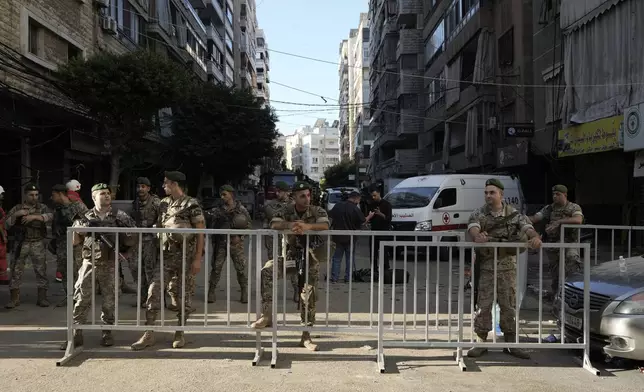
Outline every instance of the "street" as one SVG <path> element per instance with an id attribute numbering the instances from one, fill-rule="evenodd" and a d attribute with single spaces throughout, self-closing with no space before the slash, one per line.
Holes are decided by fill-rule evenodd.
<path id="1" fill-rule="evenodd" d="M 268 352 L 257 367 L 251 367 L 256 335 L 242 330 L 252 315 L 246 314 L 246 306 L 237 302 L 239 291 L 231 264 L 231 325 L 240 325 L 237 333 L 188 333 L 186 348 L 178 350 L 170 349 L 172 334 L 159 332 L 155 348 L 133 353 L 128 346 L 140 336 L 137 332 L 115 332 L 115 347 L 103 348 L 98 345 L 98 333 L 86 332 L 86 350 L 65 367 L 56 367 L 54 363 L 64 355 L 59 346 L 65 335 L 65 308 L 36 308 L 35 303 L 35 282 L 31 269 L 26 270 L 22 305 L 13 311 L 1 310 L 0 363 L 5 377 L 4 386 L 10 391 L 84 391 L 91 388 L 103 391 L 122 391 L 124 385 L 136 385 L 135 390 L 200 391 L 211 389 L 216 382 L 217 389 L 253 390 L 258 388 L 275 389 L 285 384 L 303 390 L 322 390 L 355 391 L 403 389 L 413 391 L 426 391 L 428 381 L 438 390 L 466 391 L 494 384 L 494 391 L 559 391 L 563 389 L 640 391 L 644 375 L 635 370 L 602 368 L 602 377 L 596 377 L 582 369 L 574 359 L 574 354 L 561 350 L 532 350 L 532 360 L 519 360 L 497 351 L 475 361 L 466 358 L 467 372 L 462 373 L 453 361 L 451 350 L 433 349 L 385 349 L 387 372 L 379 375 L 375 364 L 376 333 L 370 331 L 352 334 L 327 333 L 313 334 L 322 351 L 312 353 L 298 347 L 299 336 L 295 333 L 279 333 L 277 369 L 271 369 Z M 329 287 L 329 325 L 347 325 L 349 284 L 337 283 Z M 352 325 L 366 327 L 370 318 L 369 283 L 353 283 L 351 293 Z M 218 302 L 209 305 L 209 325 L 226 325 L 226 277 L 223 276 L 217 291 Z M 440 311 L 441 329 L 446 329 L 448 262 L 440 264 Z M 125 323 L 136 321 L 135 295 L 123 295 L 120 301 L 120 320 Z M 191 316 L 189 324 L 199 325 L 203 320 L 204 270 L 197 278 L 196 313 Z M 326 290 L 321 280 L 317 325 L 326 325 Z M 291 289 L 287 283 L 287 322 L 296 324 L 298 319 Z M 368 268 L 367 243 L 358 243 L 357 268 Z M 424 298 L 426 262 L 418 262 L 418 296 Z M 433 272 L 430 277 L 430 324 L 433 329 L 435 280 Z M 51 283 L 51 299 L 55 304 L 65 295 L 58 283 Z M 469 296 L 465 295 L 465 337 L 469 336 Z M 418 327 L 424 323 L 424 299 L 417 303 Z M 413 275 L 407 289 L 408 311 L 412 312 Z M 396 310 L 401 313 L 403 299 L 401 287 L 396 289 Z M 525 339 L 536 339 L 535 328 L 525 324 Z M 456 330 L 457 289 L 453 287 L 454 334 Z M 385 309 L 391 310 L 391 287 L 385 289 Z M 458 283 L 456 260 L 453 264 L 453 283 Z M 166 312 L 166 323 L 175 323 L 174 314 Z M 270 334 L 263 334 L 264 346 L 269 348 Z M 411 331 L 413 316 L 410 312 L 406 317 Z M 429 262 L 430 271 L 435 271 L 436 262 Z M 385 337 L 401 339 L 399 335 L 390 334 Z M 250 307 L 254 310 L 255 288 Z M 99 321 L 100 299 L 97 295 L 99 306 L 96 316 Z M 51 258 L 49 271 L 55 270 Z M 283 300 L 277 309 L 281 313 Z M 375 309 L 372 318 L 377 321 Z M 402 313 L 396 319 L 402 322 Z"/>

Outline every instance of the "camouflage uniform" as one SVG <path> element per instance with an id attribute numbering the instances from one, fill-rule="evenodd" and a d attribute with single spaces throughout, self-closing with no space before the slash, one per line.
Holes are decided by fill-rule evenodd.
<path id="1" fill-rule="evenodd" d="M 87 316 L 91 306 L 93 285 L 92 271 L 94 275 L 95 283 L 101 286 L 102 300 L 102 308 L 101 319 L 104 325 L 114 325 L 115 293 L 115 269 L 117 264 L 115 250 L 111 247 L 116 246 L 116 239 L 114 234 L 100 234 L 100 227 L 134 227 L 135 223 L 130 216 L 120 210 L 112 209 L 102 218 L 97 210 L 93 208 L 85 213 L 82 218 L 74 222 L 73 227 L 98 227 L 94 237 L 89 233 L 78 233 L 83 238 L 82 253 L 82 264 L 78 273 L 79 277 L 75 285 L 73 317 L 74 324 L 84 324 L 87 320 Z M 132 246 L 134 239 L 132 234 L 122 233 L 119 237 L 119 245 Z M 112 344 L 110 331 L 104 331 L 101 344 L 108 346 Z M 107 239 L 111 244 L 106 243 L 103 238 Z"/>
<path id="2" fill-rule="evenodd" d="M 577 204 L 568 201 L 565 205 L 561 206 L 554 204 L 548 205 L 541 209 L 535 216 L 541 218 L 548 224 L 566 218 L 578 216 L 583 216 L 581 207 Z M 560 257 L 560 249 L 548 248 L 546 252 L 549 262 L 549 270 L 552 280 L 551 286 L 553 294 L 558 292 L 559 287 Z M 566 276 L 574 272 L 580 271 L 581 267 L 579 251 L 575 248 L 567 248 L 565 251 L 565 272 Z M 564 243 L 578 243 L 578 230 L 572 229 L 568 229 L 564 234 Z M 552 243 L 560 243 L 560 230 L 546 230 L 546 241 Z"/>
<path id="3" fill-rule="evenodd" d="M 265 216 L 264 229 L 270 229 L 270 222 L 277 213 L 284 210 L 288 206 L 294 204 L 293 200 L 288 197 L 285 201 L 275 200 L 272 201 L 265 206 Z M 265 236 L 265 246 L 267 250 L 268 257 L 272 259 L 274 255 L 273 250 L 273 236 Z M 295 292 L 297 296 L 298 279 L 296 274 L 290 274 L 290 281 Z M 278 257 L 282 257 L 282 249 L 283 235 L 278 235 Z"/>
<path id="4" fill-rule="evenodd" d="M 158 261 L 158 238 L 153 234 L 143 234 L 141 248 L 141 263 L 143 270 L 141 273 L 141 299 L 149 309 L 150 304 L 147 300 L 149 287 L 155 278 L 160 275 L 160 271 Z M 158 222 L 160 205 L 161 201 L 156 195 L 149 195 L 145 201 L 137 200 L 133 201 L 133 208 L 132 212 L 133 218 L 137 227 L 148 228 L 152 227 Z M 130 269 L 135 281 L 138 279 L 139 267 L 139 253 L 138 240 L 140 236 L 136 235 L 135 249 L 129 260 Z"/>
<path id="5" fill-rule="evenodd" d="M 11 270 L 10 290 L 19 290 L 21 286 L 26 260 L 30 258 L 37 278 L 37 288 L 46 292 L 48 288 L 48 281 L 46 271 L 46 248 L 44 242 L 47 232 L 46 226 L 53 218 L 53 214 L 47 206 L 43 204 L 38 203 L 34 205 L 20 204 L 15 206 L 8 212 L 5 226 L 8 229 L 17 224 L 19 218 L 15 216 L 17 212 L 24 209 L 29 211 L 27 215 L 42 215 L 44 221 L 32 221 L 26 224 L 19 224 L 24 230 L 24 239 L 20 245 L 18 257 L 12 261 L 13 267 Z"/>
<path id="6" fill-rule="evenodd" d="M 319 279 L 319 264 L 327 259 L 325 242 L 320 236 L 310 235 L 308 252 L 309 256 L 308 283 L 300 294 L 302 304 L 309 304 L 300 306 L 301 312 L 301 324 L 311 326 L 315 323 L 318 277 Z M 318 223 L 329 223 L 327 212 L 318 206 L 309 206 L 303 214 L 298 213 L 295 208 L 295 204 L 290 204 L 281 211 L 277 212 L 271 221 L 271 224 L 282 221 L 293 222 L 299 220 L 309 224 Z M 269 259 L 261 271 L 262 312 L 266 315 L 272 313 L 273 289 L 273 275 L 274 261 Z M 287 235 L 287 260 L 291 260 L 296 249 L 306 245 L 306 236 Z M 284 260 L 279 256 L 277 266 L 278 279 L 282 277 Z"/>
<path id="7" fill-rule="evenodd" d="M 53 230 L 55 246 L 57 265 L 57 270 L 63 274 L 63 282 L 65 282 L 67 270 L 67 237 L 66 232 L 67 228 L 73 225 L 74 221 L 84 216 L 88 209 L 86 205 L 80 201 L 74 201 L 69 204 L 57 206 L 54 213 L 53 224 Z M 82 245 L 73 246 L 73 281 L 76 282 L 82 259 Z M 66 283 L 63 284 L 66 288 Z"/>
<path id="8" fill-rule="evenodd" d="M 216 228 L 252 229 L 252 220 L 248 212 L 240 201 L 235 201 L 235 205 L 232 209 L 228 209 L 226 205 L 216 208 L 213 212 L 213 218 L 221 226 Z M 242 302 L 246 302 L 247 279 L 245 254 L 244 249 L 244 240 L 243 236 L 230 236 L 231 240 L 230 247 L 230 257 L 237 273 L 237 280 L 240 286 L 242 294 Z M 214 301 L 214 293 L 221 276 L 222 269 L 226 261 L 228 248 L 225 235 L 215 237 L 216 245 L 216 249 L 215 260 L 212 266 L 209 282 L 209 293 L 211 293 L 210 300 Z M 234 218 L 242 214 L 246 219 L 247 223 L 247 227 L 233 227 Z M 238 242 L 234 243 L 232 241 L 236 237 Z"/>
<path id="9" fill-rule="evenodd" d="M 510 205 L 503 203 L 501 213 L 495 213 L 486 205 L 474 211 L 469 218 L 468 230 L 474 227 L 480 228 L 481 232 L 486 232 L 490 242 L 523 242 L 528 238 L 524 236 L 526 231 L 533 228 L 528 218 Z M 516 270 L 516 248 L 499 248 L 497 252 L 497 300 L 500 310 L 500 326 L 506 341 L 515 342 Z M 479 263 L 480 271 L 477 303 L 478 307 L 474 320 L 474 331 L 482 341 L 486 341 L 488 333 L 492 330 L 492 313 L 494 293 L 494 248 L 480 248 L 477 252 L 476 264 Z"/>
<path id="10" fill-rule="evenodd" d="M 202 209 L 198 201 L 194 198 L 185 195 L 177 199 L 167 197 L 161 200 L 159 208 L 159 219 L 156 227 L 171 228 L 194 228 L 200 224 L 205 225 L 205 220 Z M 178 296 L 182 295 L 183 274 L 182 270 L 183 260 L 183 234 L 163 234 L 163 279 L 164 285 L 169 285 L 171 281 L 175 282 L 174 290 L 169 294 Z M 191 272 L 191 266 L 195 257 L 197 238 L 196 234 L 188 234 L 186 241 L 185 282 L 185 296 L 184 300 L 186 313 L 192 311 L 192 299 L 195 288 L 195 278 Z M 148 300 L 148 310 L 146 314 L 146 325 L 153 325 L 159 312 L 162 292 L 160 280 L 155 276 L 150 286 Z M 181 303 L 178 299 L 179 308 L 177 316 L 179 320 L 179 325 L 186 321 L 187 315 L 181 315 Z"/>

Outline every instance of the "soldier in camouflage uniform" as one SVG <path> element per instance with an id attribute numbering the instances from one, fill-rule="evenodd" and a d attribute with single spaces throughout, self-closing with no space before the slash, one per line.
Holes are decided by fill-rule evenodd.
<path id="1" fill-rule="evenodd" d="M 122 260 L 116 260 L 116 235 L 99 232 L 101 227 L 135 227 L 135 222 L 128 214 L 120 210 L 111 208 L 111 194 L 108 184 L 100 183 L 92 186 L 92 199 L 94 203 L 94 207 L 86 212 L 82 217 L 74 222 L 73 227 L 96 227 L 97 231 L 93 236 L 89 233 L 74 232 L 74 245 L 82 244 L 82 263 L 75 286 L 73 317 L 74 324 L 78 325 L 86 323 L 92 302 L 92 270 L 94 275 L 96 283 L 100 285 L 102 296 L 102 310 L 101 319 L 104 325 L 113 325 L 115 316 L 115 268 Z M 134 235 L 122 232 L 119 236 L 119 246 L 130 247 L 134 244 Z M 103 330 L 100 344 L 104 346 L 112 346 L 114 343 L 111 331 Z M 83 339 L 82 330 L 74 330 L 74 346 L 83 346 Z M 65 348 L 66 344 L 60 348 Z"/>
<path id="2" fill-rule="evenodd" d="M 241 292 L 240 303 L 247 303 L 247 284 L 246 259 L 244 251 L 244 241 L 243 236 L 233 235 L 228 236 L 224 235 L 218 236 L 214 239 L 218 242 L 215 244 L 216 251 L 214 263 L 213 263 L 209 280 L 208 303 L 214 303 L 216 299 L 215 293 L 216 287 L 220 279 L 222 270 L 227 258 L 227 237 L 230 237 L 230 257 L 237 273 L 237 280 L 240 286 Z M 234 200 L 234 188 L 229 185 L 225 185 L 220 188 L 220 195 L 225 204 L 214 209 L 212 213 L 215 224 L 215 229 L 252 229 L 252 220 L 248 212 L 241 202 Z"/>
<path id="3" fill-rule="evenodd" d="M 160 202 L 159 197 L 150 194 L 151 184 L 149 179 L 145 177 L 139 177 L 136 181 L 138 197 L 133 203 L 132 215 L 137 227 L 148 228 L 155 226 L 158 221 Z M 153 279 L 155 273 L 160 274 L 158 262 L 158 240 L 154 234 L 143 234 L 141 248 L 141 264 L 143 269 L 141 275 L 141 307 L 150 307 L 150 305 L 147 300 L 149 287 Z M 138 238 L 137 243 L 130 259 L 130 269 L 135 280 L 138 279 L 139 258 L 138 251 Z"/>
<path id="4" fill-rule="evenodd" d="M 504 185 L 497 179 L 490 179 L 486 181 L 485 192 L 486 205 L 474 211 L 469 218 L 468 232 L 476 243 L 495 242 L 523 242 L 527 240 L 528 244 L 531 248 L 537 248 L 541 246 L 540 238 L 527 217 L 519 212 L 512 206 L 503 202 Z M 499 248 L 497 252 L 497 274 L 496 278 L 497 290 L 497 300 L 500 310 L 500 326 L 506 342 L 516 342 L 515 320 L 517 255 L 515 248 Z M 474 320 L 474 331 L 478 336 L 477 342 L 486 342 L 488 334 L 492 329 L 492 320 L 491 314 L 493 306 L 495 277 L 494 272 L 494 248 L 478 248 L 476 261 L 480 270 L 477 303 L 478 307 Z M 503 350 L 516 357 L 524 359 L 530 358 L 528 353 L 521 349 L 513 348 Z M 477 347 L 469 350 L 468 357 L 479 357 L 488 351 L 484 348 Z"/>
<path id="5" fill-rule="evenodd" d="M 289 230 L 296 235 L 287 235 L 287 260 L 298 259 L 306 260 L 306 253 L 308 253 L 308 276 L 305 266 L 300 266 L 300 273 L 308 277 L 300 292 L 301 325 L 306 326 L 312 326 L 315 322 L 316 311 L 317 289 L 320 262 L 327 261 L 326 248 L 324 241 L 320 236 L 310 234 L 308 243 L 309 247 L 305 249 L 307 242 L 304 232 L 309 231 L 323 231 L 329 229 L 329 220 L 326 211 L 319 207 L 311 205 L 310 185 L 305 182 L 296 182 L 293 188 L 295 203 L 276 213 L 271 222 L 271 228 L 275 230 Z M 268 260 L 261 271 L 262 314 L 260 318 L 250 326 L 255 329 L 261 329 L 272 325 L 273 279 L 273 268 L 277 268 L 277 275 L 281 277 L 284 261 L 280 256 L 276 267 L 273 260 Z M 312 342 L 309 331 L 304 331 L 301 338 L 300 345 L 312 351 L 317 351 L 318 346 Z M 291 273 L 287 268 L 287 273 Z"/>
<path id="6" fill-rule="evenodd" d="M 273 200 L 266 204 L 265 209 L 265 216 L 264 229 L 270 229 L 270 223 L 276 213 L 285 209 L 288 205 L 293 204 L 293 200 L 289 197 L 290 189 L 287 183 L 280 181 L 276 183 L 277 193 L 277 199 Z M 294 301 L 298 303 L 298 280 L 296 274 L 290 274 L 290 281 L 294 291 Z M 269 236 L 265 236 L 265 245 L 267 252 L 269 258 L 273 258 L 273 237 Z M 278 235 L 278 257 L 282 257 L 282 249 L 283 235 Z"/>
<path id="7" fill-rule="evenodd" d="M 552 188 L 553 196 L 553 203 L 546 206 L 530 218 L 534 225 L 545 220 L 546 226 L 545 232 L 546 236 L 546 242 L 557 243 L 560 241 L 560 226 L 563 224 L 582 224 L 583 220 L 583 215 L 581 207 L 577 204 L 570 202 L 567 197 L 568 190 L 566 186 L 562 185 L 557 185 Z M 560 253 L 560 249 L 548 248 L 546 252 L 549 262 L 549 269 L 552 280 L 551 286 L 552 290 L 550 294 L 553 298 L 559 289 Z M 580 258 L 578 249 L 568 247 L 565 251 L 565 271 L 566 275 L 581 270 Z M 578 230 L 568 229 L 564 234 L 564 242 L 569 243 L 578 243 Z"/>
<path id="8" fill-rule="evenodd" d="M 37 305 L 43 307 L 49 307 L 47 297 L 48 281 L 46 271 L 46 251 L 44 240 L 47 234 L 46 225 L 53 219 L 53 214 L 46 205 L 39 203 L 39 191 L 37 186 L 29 183 L 24 190 L 25 203 L 16 205 L 8 212 L 5 224 L 8 231 L 14 225 L 21 234 L 13 254 L 10 284 L 10 301 L 4 308 L 11 309 L 20 305 L 20 291 L 26 260 L 30 258 L 37 278 L 38 291 Z"/>
<path id="9" fill-rule="evenodd" d="M 200 272 L 204 248 L 204 234 L 162 234 L 163 250 L 163 281 L 166 286 L 174 280 L 175 290 L 169 294 L 181 296 L 183 282 L 185 273 L 185 295 L 183 299 L 186 313 L 182 314 L 180 305 L 177 313 L 178 325 L 185 325 L 188 315 L 193 312 L 192 303 L 195 287 L 195 275 Z M 177 171 L 165 172 L 163 187 L 167 197 L 161 200 L 157 227 L 168 228 L 186 228 L 205 229 L 205 219 L 202 208 L 198 201 L 184 193 L 186 178 L 185 174 Z M 148 295 L 148 309 L 146 313 L 146 325 L 154 325 L 160 309 L 161 296 L 164 291 L 161 287 L 160 276 L 154 276 Z M 134 350 L 140 350 L 153 345 L 155 341 L 153 331 L 147 330 L 140 339 L 130 347 Z M 173 348 L 181 348 L 185 346 L 184 331 L 176 331 L 172 344 Z M 185 262 L 185 270 L 182 271 L 183 261 L 183 248 L 184 238 L 186 239 Z M 180 298 L 177 302 L 181 305 Z"/>
<path id="10" fill-rule="evenodd" d="M 52 194 L 51 198 L 56 206 L 53 216 L 52 225 L 52 232 L 54 237 L 50 243 L 50 248 L 56 256 L 57 264 L 57 271 L 61 273 L 62 277 L 63 287 L 67 290 L 67 228 L 73 225 L 74 221 L 81 218 L 89 210 L 82 201 L 72 201 L 68 196 L 68 191 L 66 186 L 62 184 L 57 184 L 52 189 Z M 82 259 L 82 246 L 78 245 L 73 247 L 73 282 L 76 282 Z M 61 307 L 66 305 L 66 297 L 65 300 L 58 303 L 56 306 Z"/>

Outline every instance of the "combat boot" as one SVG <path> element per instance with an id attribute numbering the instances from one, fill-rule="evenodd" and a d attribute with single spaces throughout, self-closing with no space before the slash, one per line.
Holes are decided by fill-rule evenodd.
<path id="1" fill-rule="evenodd" d="M 135 351 L 143 350 L 147 347 L 153 346 L 155 343 L 155 338 L 153 330 L 147 330 L 140 339 L 131 345 L 131 349 Z M 147 315 L 146 317 L 146 321 L 145 325 L 154 325 L 155 321 L 154 317 Z"/>
<path id="2" fill-rule="evenodd" d="M 530 355 L 524 349 L 520 348 L 505 348 L 503 351 L 508 354 L 520 359 L 530 359 Z M 516 341 L 516 336 L 517 335 L 513 334 L 504 333 L 504 338 L 505 342 L 511 343 L 515 343 Z"/>
<path id="3" fill-rule="evenodd" d="M 273 326 L 272 325 L 272 318 L 270 315 L 263 313 L 259 319 L 253 323 L 251 325 L 251 329 L 261 329 L 269 327 Z"/>
<path id="4" fill-rule="evenodd" d="M 177 300 L 174 296 L 170 295 L 169 294 L 170 300 L 171 301 L 165 301 L 166 307 L 168 310 L 173 311 L 180 311 L 180 307 Z"/>
<path id="5" fill-rule="evenodd" d="M 207 302 L 211 304 L 215 302 L 216 301 L 216 297 L 215 290 L 214 288 L 210 288 L 208 292 L 208 295 Z"/>
<path id="6" fill-rule="evenodd" d="M 172 346 L 174 348 L 183 348 L 185 345 L 184 331 L 178 331 L 176 332 L 175 332 L 173 341 Z"/>
<path id="7" fill-rule="evenodd" d="M 480 357 L 486 353 L 487 353 L 488 349 L 483 347 L 475 347 L 467 351 L 467 356 L 471 358 L 476 358 Z M 487 334 L 477 334 L 477 342 L 482 343 L 488 342 L 487 341 Z"/>
<path id="8" fill-rule="evenodd" d="M 58 302 L 55 306 L 56 307 L 65 307 L 67 304 L 67 297 L 64 297 L 62 301 Z"/>
<path id="9" fill-rule="evenodd" d="M 36 301 L 37 306 L 42 307 L 48 307 L 50 306 L 50 302 L 46 299 L 47 290 L 43 288 L 38 288 L 37 303 Z"/>
<path id="10" fill-rule="evenodd" d="M 241 290 L 240 301 L 243 305 L 244 304 L 248 303 L 247 288 L 247 286 L 245 285 L 241 285 Z"/>
<path id="11" fill-rule="evenodd" d="M 111 331 L 102 331 L 102 335 L 100 343 L 101 346 L 108 347 L 113 346 L 114 342 L 113 338 L 112 333 Z"/>
<path id="12" fill-rule="evenodd" d="M 20 305 L 20 301 L 19 296 L 20 290 L 18 289 L 11 289 L 10 292 L 10 300 L 5 306 L 6 309 L 12 309 L 19 306 Z"/>
<path id="13" fill-rule="evenodd" d="M 310 332 L 306 331 L 305 330 L 302 334 L 300 342 L 300 346 L 306 348 L 311 351 L 318 351 L 318 345 L 314 343 L 313 342 L 310 335 Z"/>

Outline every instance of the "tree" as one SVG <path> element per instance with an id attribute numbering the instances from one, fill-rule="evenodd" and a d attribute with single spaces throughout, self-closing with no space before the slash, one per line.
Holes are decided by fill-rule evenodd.
<path id="1" fill-rule="evenodd" d="M 60 68 L 59 75 L 64 90 L 76 103 L 87 110 L 88 115 L 98 123 L 94 135 L 105 143 L 106 152 L 111 158 L 111 172 L 109 184 L 115 192 L 122 169 L 122 157 L 138 155 L 131 150 L 141 142 L 146 134 L 155 129 L 154 119 L 161 109 L 177 105 L 187 97 L 192 80 L 187 70 L 165 58 L 147 51 L 137 51 L 124 54 L 101 53 L 87 60 L 76 58 Z"/>
<path id="2" fill-rule="evenodd" d="M 183 164 L 190 169 L 208 172 L 213 175 L 215 183 L 236 182 L 241 180 L 251 173 L 255 166 L 261 164 L 264 157 L 273 157 L 275 153 L 274 143 L 278 135 L 275 127 L 277 118 L 270 107 L 263 108 L 260 100 L 256 99 L 252 92 L 245 90 L 237 90 L 218 84 L 205 83 L 194 87 L 189 98 L 176 108 L 173 119 L 173 129 L 172 144 L 176 149 Z"/>
<path id="3" fill-rule="evenodd" d="M 345 186 L 355 186 L 355 180 L 349 180 L 349 175 L 356 175 L 357 169 L 356 163 L 353 161 L 343 161 L 333 166 L 329 167 L 324 171 L 325 187 L 329 188 Z"/>

